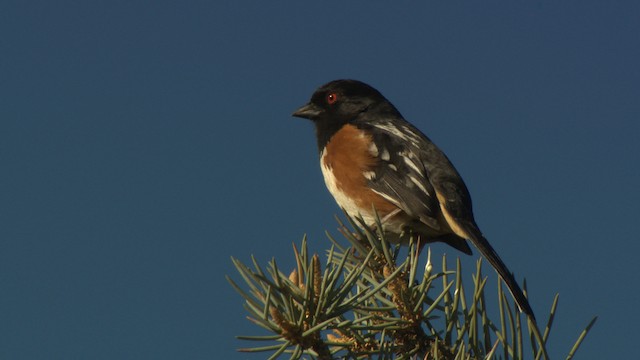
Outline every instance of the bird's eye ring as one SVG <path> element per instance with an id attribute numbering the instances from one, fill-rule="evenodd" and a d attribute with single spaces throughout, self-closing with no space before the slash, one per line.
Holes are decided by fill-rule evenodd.
<path id="1" fill-rule="evenodd" d="M 332 104 L 334 104 L 338 99 L 338 95 L 335 93 L 329 93 L 326 98 L 326 102 L 331 105 Z"/>

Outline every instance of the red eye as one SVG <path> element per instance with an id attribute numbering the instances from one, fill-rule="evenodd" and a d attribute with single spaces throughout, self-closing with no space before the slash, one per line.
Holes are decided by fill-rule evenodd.
<path id="1" fill-rule="evenodd" d="M 334 104 L 338 99 L 338 95 L 335 93 L 331 93 L 327 95 L 326 100 L 328 104 Z"/>

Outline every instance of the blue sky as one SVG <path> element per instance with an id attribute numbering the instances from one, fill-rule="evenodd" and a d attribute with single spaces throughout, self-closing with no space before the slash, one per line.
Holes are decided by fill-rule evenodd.
<path id="1" fill-rule="evenodd" d="M 376 87 L 449 155 L 471 189 L 478 224 L 518 278 L 526 277 L 536 315 L 544 317 L 556 292 L 560 293 L 560 305 L 549 347 L 554 358 L 564 355 L 593 315 L 601 317 L 579 352 L 579 358 L 622 358 L 635 338 L 640 294 L 637 275 L 640 156 L 640 6 L 634 1 L 549 1 L 417 2 L 410 4 L 356 1 L 342 2 L 150 1 L 3 1 L 0 5 L 0 157 L 0 357 L 10 359 L 140 359 L 259 359 L 265 357 L 237 353 L 234 349 L 247 345 L 234 337 L 262 333 L 246 320 L 240 298 L 223 278 L 236 275 L 230 256 L 247 262 L 253 253 L 262 264 L 275 257 L 283 268 L 292 267 L 291 245 L 307 234 L 313 251 L 321 252 L 329 245 L 323 231 L 335 232 L 334 214 L 339 211 L 323 185 L 311 123 L 289 116 L 320 85 L 336 78 L 356 78 Z M 458 256 L 449 247 L 433 246 L 434 255 Z M 464 258 L 469 284 L 474 257 Z"/>

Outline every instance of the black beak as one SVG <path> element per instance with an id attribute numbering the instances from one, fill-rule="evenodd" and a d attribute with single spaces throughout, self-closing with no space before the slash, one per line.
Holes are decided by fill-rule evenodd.
<path id="1" fill-rule="evenodd" d="M 310 119 L 314 119 L 318 117 L 321 113 L 322 109 L 316 105 L 312 103 L 309 103 L 305 105 L 296 110 L 292 115 L 292 116 L 302 118 Z"/>

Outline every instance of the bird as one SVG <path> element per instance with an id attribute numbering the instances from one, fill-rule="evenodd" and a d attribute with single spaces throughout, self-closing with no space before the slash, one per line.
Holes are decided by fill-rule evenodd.
<path id="1" fill-rule="evenodd" d="M 514 277 L 498 254 L 484 236 L 474 218 L 470 194 L 461 176 L 446 155 L 422 132 L 404 118 L 394 105 L 372 86 L 357 80 L 342 79 L 329 82 L 315 90 L 309 101 L 294 112 L 292 116 L 310 120 L 314 123 L 322 173 L 326 186 L 339 206 L 351 217 L 361 219 L 367 224 L 375 225 L 378 215 L 386 234 L 392 234 L 391 242 L 408 243 L 408 236 L 417 236 L 420 243 L 443 242 L 468 255 L 472 255 L 472 251 L 467 241 L 471 242 L 495 269 L 510 291 L 520 310 L 535 322 L 534 313 L 527 298 Z"/>

